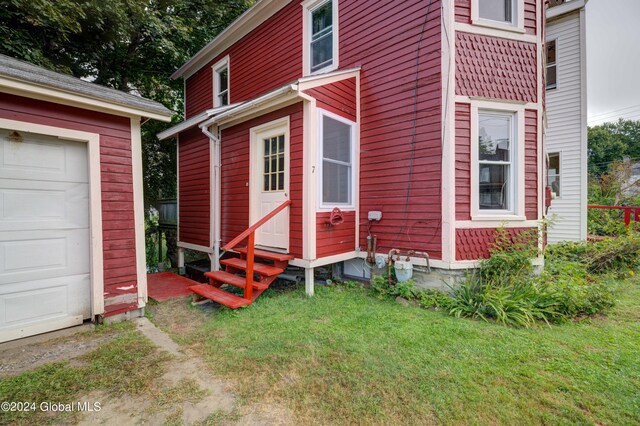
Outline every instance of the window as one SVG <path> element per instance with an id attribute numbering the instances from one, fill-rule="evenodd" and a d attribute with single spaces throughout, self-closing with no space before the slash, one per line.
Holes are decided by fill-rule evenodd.
<path id="1" fill-rule="evenodd" d="M 516 0 L 478 0 L 479 9 L 478 12 L 479 18 L 508 24 L 512 25 L 516 25 Z"/>
<path id="2" fill-rule="evenodd" d="M 213 66 L 214 86 L 214 107 L 229 105 L 229 70 L 228 59 L 227 57 Z"/>
<path id="3" fill-rule="evenodd" d="M 272 137 L 263 139 L 263 144 L 264 148 L 263 153 L 264 166 L 263 171 L 263 192 L 283 191 L 285 187 L 285 135 L 279 135 Z"/>
<path id="4" fill-rule="evenodd" d="M 347 120 L 321 110 L 320 117 L 321 144 L 320 148 L 322 187 L 320 192 L 321 200 L 321 207 L 330 208 L 338 206 L 344 206 L 349 207 L 353 205 L 354 179 L 353 151 L 355 135 L 355 124 Z"/>
<path id="5" fill-rule="evenodd" d="M 561 194 L 561 188 L 560 165 L 560 153 L 550 153 L 548 156 L 549 163 L 548 170 L 548 176 L 547 183 L 551 188 L 554 197 L 559 197 Z"/>
<path id="6" fill-rule="evenodd" d="M 337 2 L 332 0 L 309 1 L 305 3 L 305 50 L 304 54 L 305 70 L 305 74 L 311 74 L 334 69 L 337 67 L 337 47 L 338 42 L 337 35 Z"/>
<path id="7" fill-rule="evenodd" d="M 556 51 L 556 40 L 547 41 L 546 50 L 546 89 L 555 89 L 557 86 L 557 74 Z"/>
<path id="8" fill-rule="evenodd" d="M 506 212 L 510 213 L 514 211 L 514 168 L 515 151 L 514 128 L 515 114 L 479 110 L 478 115 L 478 169 L 479 173 L 478 186 L 478 210 L 491 211 L 495 213 Z"/>

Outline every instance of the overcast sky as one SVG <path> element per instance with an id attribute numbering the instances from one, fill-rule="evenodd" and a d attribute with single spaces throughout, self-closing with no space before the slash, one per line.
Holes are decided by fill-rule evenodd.
<path id="1" fill-rule="evenodd" d="M 640 120 L 640 0 L 589 0 L 586 8 L 588 109 L 588 120 L 590 125 L 599 124 L 604 121 L 616 121 L 619 117 Z"/>

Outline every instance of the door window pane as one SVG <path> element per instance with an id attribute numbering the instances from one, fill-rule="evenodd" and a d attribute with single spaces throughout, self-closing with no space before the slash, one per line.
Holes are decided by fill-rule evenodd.
<path id="1" fill-rule="evenodd" d="M 285 187 L 285 160 L 284 156 L 285 146 L 284 135 L 263 139 L 263 192 L 282 191 Z"/>

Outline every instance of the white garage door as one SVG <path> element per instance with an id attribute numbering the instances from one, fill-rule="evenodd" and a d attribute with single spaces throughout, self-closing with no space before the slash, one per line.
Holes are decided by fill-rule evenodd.
<path id="1" fill-rule="evenodd" d="M 58 138 L 22 132 L 18 133 L 0 129 L 0 342 L 80 324 L 91 315 L 90 255 L 88 162 L 86 143 L 66 141 Z"/>

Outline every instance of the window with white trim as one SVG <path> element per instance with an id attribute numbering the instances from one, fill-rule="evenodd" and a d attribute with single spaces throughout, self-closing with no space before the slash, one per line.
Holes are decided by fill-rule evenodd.
<path id="1" fill-rule="evenodd" d="M 557 63 L 556 40 L 551 40 L 546 42 L 546 89 L 548 90 L 557 88 Z"/>
<path id="2" fill-rule="evenodd" d="M 305 43 L 304 50 L 305 74 L 312 74 L 335 69 L 337 66 L 337 50 L 338 46 L 337 29 L 337 2 L 334 0 L 322 0 L 312 1 L 304 2 L 305 24 Z"/>
<path id="3" fill-rule="evenodd" d="M 320 204 L 322 208 L 353 207 L 354 181 L 354 155 L 355 123 L 325 111 L 320 111 L 319 129 L 321 142 L 319 146 L 321 165 L 321 179 Z"/>
<path id="4" fill-rule="evenodd" d="M 512 25 L 516 25 L 517 21 L 517 0 L 478 0 L 478 14 L 479 18 L 491 21 Z"/>
<path id="5" fill-rule="evenodd" d="M 516 155 L 515 130 L 516 122 L 514 113 L 495 112 L 488 110 L 478 110 L 478 139 L 477 143 L 478 161 L 478 211 L 485 212 L 511 214 L 515 209 L 515 163 Z"/>
<path id="6" fill-rule="evenodd" d="M 554 197 L 560 197 L 561 193 L 561 176 L 560 153 L 548 153 L 548 159 L 549 163 L 548 168 L 547 185 L 550 186 Z"/>
<path id="7" fill-rule="evenodd" d="M 214 107 L 229 105 L 229 66 L 228 59 L 226 58 L 213 66 L 214 88 Z"/>

